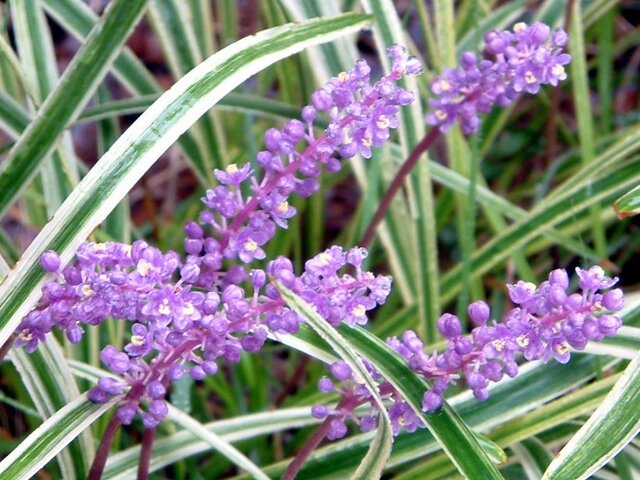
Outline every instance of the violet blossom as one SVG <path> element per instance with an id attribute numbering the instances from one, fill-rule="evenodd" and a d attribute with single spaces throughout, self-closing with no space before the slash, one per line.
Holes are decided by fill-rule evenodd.
<path id="1" fill-rule="evenodd" d="M 485 34 L 486 52 L 489 58 L 479 60 L 473 52 L 462 53 L 460 67 L 447 70 L 431 82 L 431 89 L 434 96 L 430 101 L 431 111 L 426 118 L 428 123 L 445 131 L 458 122 L 465 134 L 475 133 L 479 127 L 479 113 L 488 113 L 495 104 L 503 108 L 509 105 L 524 92 L 536 94 L 542 85 L 558 86 L 558 82 L 567 78 L 564 66 L 570 62 L 571 56 L 562 51 L 567 42 L 567 34 L 561 28 L 552 33 L 549 26 L 539 22 L 528 25 L 522 22 L 515 25 L 512 31 L 491 31 Z"/>
<path id="2" fill-rule="evenodd" d="M 296 212 L 287 201 L 293 192 L 306 197 L 317 191 L 323 164 L 329 172 L 340 169 L 339 157 L 370 156 L 372 147 L 381 147 L 397 124 L 399 108 L 413 101 L 414 95 L 395 84 L 404 76 L 420 73 L 420 64 L 401 47 L 394 46 L 387 49 L 392 61 L 391 73 L 372 84 L 369 65 L 361 59 L 351 71 L 341 73 L 312 95 L 312 104 L 302 110 L 303 121 L 291 120 L 280 130 L 270 129 L 265 136 L 266 149 L 257 155 L 258 167 L 231 165 L 214 173 L 220 185 L 206 192 L 199 223 L 191 221 L 185 225 L 185 259 L 175 252 L 163 252 L 140 239 L 131 245 L 112 242 L 82 244 L 77 251 L 75 263 L 62 269 L 56 252 L 45 252 L 40 265 L 55 277 L 43 286 L 41 300 L 19 325 L 16 345 L 32 352 L 54 327 L 64 331 L 72 344 L 80 341 L 86 328 L 110 318 L 132 322 L 131 334 L 122 351 L 109 344 L 100 353 L 100 361 L 117 377 L 104 377 L 87 393 L 92 402 L 103 403 L 113 396 L 125 394 L 116 411 L 121 423 L 130 424 L 138 413 L 145 427 L 154 429 L 167 413 L 166 397 L 170 384 L 187 374 L 197 381 L 216 373 L 220 362 L 237 363 L 243 353 L 260 351 L 269 334 L 297 333 L 301 318 L 287 307 L 271 280 L 281 283 L 315 307 L 331 325 L 366 323 L 368 311 L 385 302 L 391 288 L 391 278 L 361 270 L 367 251 L 358 247 L 347 251 L 335 246 L 308 260 L 301 275 L 295 274 L 291 260 L 281 256 L 267 262 L 263 269 L 253 263 L 266 259 L 265 246 Z M 329 116 L 329 125 L 322 135 L 315 136 L 313 123 L 320 111 Z"/>
<path id="3" fill-rule="evenodd" d="M 538 285 L 522 281 L 507 286 L 510 299 L 516 306 L 507 313 L 502 321 L 492 320 L 489 306 L 485 302 L 477 301 L 468 306 L 468 317 L 475 326 L 469 336 L 464 335 L 460 321 L 455 315 L 444 313 L 437 322 L 438 331 L 447 339 L 447 349 L 440 353 L 426 354 L 423 343 L 413 331 L 405 331 L 401 338 L 391 337 L 386 343 L 405 359 L 410 369 L 430 382 L 431 387 L 424 393 L 422 407 L 424 412 L 431 412 L 441 408 L 443 396 L 450 386 L 464 381 L 478 400 L 488 399 L 488 384 L 498 382 L 505 376 L 515 377 L 519 369 L 518 359 L 548 361 L 552 359 L 563 364 L 569 362 L 571 350 L 583 350 L 589 341 L 599 341 L 606 337 L 615 335 L 622 324 L 621 319 L 612 313 L 622 309 L 624 302 L 623 291 L 617 288 L 602 293 L 617 283 L 617 278 L 609 278 L 599 266 L 586 269 L 576 268 L 580 292 L 569 293 L 569 279 L 565 270 L 559 269 L 551 272 L 547 280 Z M 347 365 L 341 361 L 330 366 L 329 370 L 336 381 L 324 376 L 317 387 L 323 392 L 338 391 L 347 402 L 338 410 L 314 410 L 317 418 L 331 417 L 330 438 L 339 438 L 345 434 L 344 422 L 350 418 L 356 418 L 353 410 L 356 406 L 369 403 L 372 411 L 358 420 L 361 430 L 366 431 L 372 418 L 377 416 L 377 406 L 368 390 L 354 380 Z M 366 360 L 365 365 L 379 385 L 380 394 L 393 400 L 389 413 L 395 435 L 402 430 L 410 432 L 425 425 L 390 383 Z"/>

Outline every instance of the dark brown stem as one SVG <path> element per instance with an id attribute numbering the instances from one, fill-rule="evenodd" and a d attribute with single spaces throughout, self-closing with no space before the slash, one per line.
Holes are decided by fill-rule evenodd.
<path id="1" fill-rule="evenodd" d="M 147 480 L 149 476 L 149 468 L 156 428 L 145 428 L 143 435 L 139 462 L 138 466 L 137 477 L 138 480 Z"/>
<path id="2" fill-rule="evenodd" d="M 0 362 L 3 362 L 2 361 L 12 347 L 17 337 L 17 336 L 14 332 L 0 348 Z"/>
<path id="3" fill-rule="evenodd" d="M 393 199 L 404 183 L 406 178 L 417 163 L 420 158 L 431 146 L 440 135 L 440 131 L 438 127 L 433 127 L 427 134 L 415 147 L 401 167 L 394 178 L 380 203 L 369 224 L 359 244 L 361 246 L 368 247 L 373 239 L 378 226 L 384 218 L 390 206 Z"/>
<path id="4" fill-rule="evenodd" d="M 114 413 L 107 426 L 87 476 L 87 480 L 100 480 L 109 454 L 110 449 L 116 433 L 121 425 L 121 422 L 117 415 Z"/>
<path id="5" fill-rule="evenodd" d="M 306 460 L 322 441 L 329 430 L 333 416 L 328 416 L 325 420 L 312 435 L 288 466 L 281 480 L 294 480 Z M 344 399 L 336 406 L 336 410 L 344 409 L 351 410 L 357 406 L 359 402 L 357 397 L 349 397 Z"/>
<path id="6" fill-rule="evenodd" d="M 293 390 L 306 371 L 307 366 L 309 362 L 309 356 L 303 356 L 296 368 L 290 379 L 286 383 L 283 388 L 283 389 L 277 397 L 274 402 L 275 407 L 279 407 L 283 403 L 286 398 Z"/>

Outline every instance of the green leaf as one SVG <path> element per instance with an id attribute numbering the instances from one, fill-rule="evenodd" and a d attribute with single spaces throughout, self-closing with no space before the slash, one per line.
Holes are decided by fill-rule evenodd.
<path id="1" fill-rule="evenodd" d="M 24 254 L 22 260 L 0 287 L 0 344 L 4 343 L 39 296 L 39 289 L 46 276 L 38 264 L 39 255 L 51 249 L 59 253 L 64 264 L 68 263 L 78 246 L 109 213 L 159 157 L 182 133 L 223 96 L 249 77 L 277 60 L 293 54 L 309 46 L 328 41 L 366 26 L 371 21 L 367 15 L 347 14 L 340 17 L 316 20 L 273 28 L 243 39 L 219 52 L 195 68 L 158 99 L 118 140 L 90 171 L 63 204 L 52 221 L 46 225 Z"/>
<path id="2" fill-rule="evenodd" d="M 52 416 L 67 404 L 80 396 L 77 386 L 64 358 L 62 350 L 54 337 L 50 335 L 39 347 L 36 351 L 30 354 L 23 349 L 15 349 L 10 352 L 10 358 L 19 374 L 22 381 L 39 413 L 41 418 L 46 419 Z M 61 452 L 57 456 L 64 478 L 84 478 L 89 468 L 90 462 L 94 454 L 93 438 L 90 431 L 86 431 L 69 445 L 69 449 Z"/>
<path id="3" fill-rule="evenodd" d="M 40 0 L 48 13 L 81 42 L 85 42 L 90 31 L 98 21 L 96 14 L 81 0 Z M 113 63 L 113 72 L 115 77 L 127 87 L 130 91 L 139 95 L 148 95 L 162 91 L 162 89 L 153 76 L 144 65 L 128 48 L 124 48 Z M 187 131 L 179 139 L 179 145 L 192 167 L 195 174 L 203 185 L 207 185 L 210 178 L 211 172 L 205 167 L 206 161 L 202 155 L 197 138 Z"/>
<path id="4" fill-rule="evenodd" d="M 152 0 L 150 3 L 149 16 L 152 25 L 162 45 L 169 67 L 175 79 L 179 79 L 203 60 L 194 32 L 191 26 L 189 6 L 183 0 Z M 208 111 L 194 127 L 195 137 L 204 162 L 203 167 L 207 173 L 209 182 L 213 181 L 213 168 L 223 168 L 226 164 L 224 154 L 226 147 L 223 141 L 223 135 L 219 127 L 220 123 L 213 111 Z"/>
<path id="5" fill-rule="evenodd" d="M 30 478 L 49 462 L 53 458 L 67 445 L 98 418 L 120 400 L 120 397 L 113 397 L 109 402 L 102 404 L 96 404 L 90 401 L 83 395 L 65 406 L 44 422 L 14 449 L 9 455 L 0 462 L 0 480 L 10 480 Z"/>
<path id="6" fill-rule="evenodd" d="M 39 166 L 53 150 L 60 135 L 68 124 L 77 116 L 104 77 L 122 45 L 140 17 L 146 4 L 145 0 L 114 0 L 73 59 L 54 89 L 41 106 L 36 117 L 29 125 L 11 150 L 0 171 L 0 215 L 6 212 L 37 171 Z"/>
<path id="7" fill-rule="evenodd" d="M 190 432 L 199 439 L 207 443 L 209 446 L 223 455 L 239 467 L 249 473 L 255 478 L 261 480 L 269 480 L 269 477 L 262 472 L 257 466 L 236 448 L 187 414 L 175 408 L 170 406 L 171 414 L 171 420 Z"/>
<path id="8" fill-rule="evenodd" d="M 529 480 L 537 480 L 541 478 L 544 471 L 549 464 L 553 456 L 552 452 L 547 448 L 545 444 L 536 438 L 534 437 L 510 446 L 516 458 L 523 467 L 527 475 Z"/>
<path id="9" fill-rule="evenodd" d="M 475 251 L 472 260 L 472 276 L 476 277 L 484 273 L 503 260 L 512 252 L 523 247 L 526 243 L 548 231 L 552 227 L 586 209 L 598 202 L 604 201 L 619 194 L 619 192 L 640 181 L 640 160 L 635 158 L 620 165 L 614 165 L 605 173 L 576 188 L 568 187 L 557 195 L 547 199 L 533 207 L 529 214 L 513 224 Z M 460 288 L 461 267 L 454 267 L 442 279 L 443 298 L 450 301 Z M 585 168 L 592 168 L 591 164 Z"/>
<path id="10" fill-rule="evenodd" d="M 81 0 L 40 0 L 47 12 L 64 28 L 83 44 L 99 19 L 91 7 Z M 150 94 L 158 92 L 160 88 L 153 76 L 142 63 L 128 48 L 124 48 L 113 63 L 114 74 L 129 90 L 140 95 Z"/>
<path id="11" fill-rule="evenodd" d="M 391 452 L 393 437 L 390 419 L 381 398 L 376 384 L 368 372 L 362 360 L 340 334 L 325 320 L 320 316 L 314 308 L 281 284 L 275 284 L 288 306 L 304 319 L 309 326 L 351 367 L 357 382 L 364 384 L 371 395 L 380 412 L 380 421 L 375 438 L 371 443 L 367 453 L 360 463 L 358 468 L 351 478 L 356 479 L 368 479 L 380 477 Z"/>
<path id="12" fill-rule="evenodd" d="M 640 431 L 640 353 L 629 365 L 622 376 L 602 403 L 578 432 L 554 459 L 545 473 L 543 479 L 554 480 L 575 480 L 587 478 L 599 469 L 615 456 L 618 452 L 637 436 Z"/>
<path id="13" fill-rule="evenodd" d="M 25 74 L 25 90 L 32 93 L 33 108 L 39 108 L 45 98 L 53 91 L 58 80 L 57 66 L 53 43 L 44 12 L 39 4 L 22 0 L 11 1 L 11 9 L 16 42 Z M 41 172 L 44 206 L 48 218 L 52 217 L 59 206 L 79 180 L 77 161 L 70 132 L 63 132 L 58 143 L 59 148 L 55 150 L 50 158 L 44 158 Z"/>
<path id="14" fill-rule="evenodd" d="M 621 218 L 636 215 L 640 213 L 640 184 L 616 200 L 614 204 L 614 208 L 617 214 Z"/>
<path id="15" fill-rule="evenodd" d="M 311 425 L 319 423 L 316 419 L 311 416 L 311 406 L 293 408 L 282 408 L 275 411 L 256 414 L 245 415 L 231 419 L 214 421 L 203 425 L 207 430 L 219 436 L 223 441 L 235 443 L 240 441 Z M 201 439 L 190 430 L 182 430 L 174 434 L 156 440 L 153 446 L 150 467 L 150 473 L 189 457 L 209 451 L 212 447 L 210 443 Z M 140 454 L 140 446 L 134 446 L 111 456 L 108 460 L 103 476 L 103 480 L 125 480 L 135 476 Z M 166 421 L 172 421 L 172 416 L 176 409 L 170 409 Z"/>

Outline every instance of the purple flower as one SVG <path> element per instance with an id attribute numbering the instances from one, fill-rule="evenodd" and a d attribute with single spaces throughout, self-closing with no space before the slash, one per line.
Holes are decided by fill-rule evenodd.
<path id="1" fill-rule="evenodd" d="M 551 36 L 549 27 L 543 23 L 537 22 L 529 26 L 523 23 L 515 24 L 513 31 L 490 31 L 485 36 L 486 52 L 493 58 L 478 60 L 475 54 L 468 52 L 463 53 L 459 67 L 447 70 L 433 80 L 431 87 L 434 97 L 429 101 L 431 108 L 426 121 L 446 132 L 455 122 L 460 124 L 463 132 L 468 134 L 476 132 L 479 126 L 479 114 L 489 112 L 494 105 L 505 108 L 524 92 L 536 94 L 542 85 L 549 84 L 555 86 L 567 77 L 564 67 L 572 58 L 561 50 L 566 45 L 567 35 L 563 30 L 558 30 Z"/>
<path id="2" fill-rule="evenodd" d="M 470 336 L 464 336 L 459 319 L 451 314 L 443 314 L 437 322 L 438 331 L 447 339 L 447 348 L 443 352 L 425 353 L 423 343 L 413 331 L 407 331 L 400 337 L 387 338 L 387 344 L 405 359 L 410 369 L 432 383 L 422 397 L 422 411 L 432 412 L 440 408 L 444 401 L 443 395 L 449 387 L 463 380 L 478 400 L 488 399 L 490 384 L 500 381 L 504 376 L 515 377 L 518 372 L 518 355 L 530 361 L 554 359 L 563 364 L 569 362 L 571 349 L 583 350 L 589 340 L 598 340 L 615 334 L 621 325 L 620 317 L 607 313 L 602 314 L 603 307 L 615 312 L 623 306 L 623 294 L 618 288 L 602 294 L 600 290 L 614 285 L 617 279 L 608 278 L 598 266 L 587 270 L 577 269 L 582 293 L 571 293 L 567 291 L 569 283 L 565 270 L 554 270 L 548 280 L 537 286 L 531 283 L 519 282 L 508 286 L 511 299 L 517 306 L 506 313 L 503 321 L 489 323 L 490 309 L 486 303 L 479 301 L 472 303 L 468 309 L 469 316 L 475 325 Z M 345 401 L 355 406 L 350 409 L 343 408 L 338 414 L 340 419 L 355 418 L 354 407 L 372 402 L 371 394 L 354 380 L 343 361 L 338 361 L 328 368 L 339 384 L 335 385 L 324 376 L 319 387 L 322 392 L 339 391 Z M 410 432 L 425 425 L 386 378 L 382 376 L 371 363 L 366 362 L 367 369 L 378 384 L 379 393 L 392 402 L 389 412 L 395 435 L 402 430 Z M 373 410 L 358 422 L 369 426 L 369 417 L 378 414 Z"/>

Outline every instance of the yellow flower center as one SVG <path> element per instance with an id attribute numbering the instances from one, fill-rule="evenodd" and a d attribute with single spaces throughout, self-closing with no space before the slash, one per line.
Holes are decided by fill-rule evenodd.
<path id="1" fill-rule="evenodd" d="M 384 129 L 389 127 L 390 123 L 389 119 L 385 116 L 381 115 L 376 122 L 376 126 L 381 129 Z"/>
<path id="2" fill-rule="evenodd" d="M 287 201 L 284 201 L 280 203 L 277 208 L 278 212 L 283 214 L 287 212 L 289 207 L 289 205 Z"/>
<path id="3" fill-rule="evenodd" d="M 516 24 L 515 23 L 513 30 L 515 33 L 519 33 L 527 28 L 527 24 L 524 22 L 520 22 Z"/>
<path id="4" fill-rule="evenodd" d="M 226 172 L 229 174 L 234 174 L 238 172 L 239 170 L 237 166 L 237 164 L 233 163 L 226 167 Z"/>
<path id="5" fill-rule="evenodd" d="M 136 347 L 142 346 L 144 343 L 144 337 L 139 335 L 133 335 L 131 338 L 131 344 Z"/>
<path id="6" fill-rule="evenodd" d="M 440 109 L 437 109 L 434 113 L 437 118 L 441 121 L 445 120 L 447 117 L 448 116 L 446 112 Z"/>
<path id="7" fill-rule="evenodd" d="M 23 331 L 18 336 L 19 339 L 23 341 L 31 341 L 34 337 L 33 333 L 28 331 L 27 332 Z"/>
<path id="8" fill-rule="evenodd" d="M 443 79 L 439 81 L 440 87 L 440 88 L 442 92 L 447 92 L 451 90 L 451 84 L 447 80 Z"/>
<path id="9" fill-rule="evenodd" d="M 92 289 L 90 285 L 84 284 L 86 285 L 83 285 L 81 290 L 84 297 L 89 297 L 95 293 L 93 289 Z"/>
<path id="10" fill-rule="evenodd" d="M 525 82 L 528 84 L 532 84 L 537 82 L 537 77 L 530 71 L 528 71 L 525 75 Z"/>
<path id="11" fill-rule="evenodd" d="M 139 261 L 137 265 L 137 269 L 141 276 L 147 276 L 152 268 L 152 264 L 146 260 L 144 259 L 139 260 Z"/>
<path id="12" fill-rule="evenodd" d="M 348 75 L 346 72 L 343 71 L 338 74 L 338 78 L 341 82 L 345 82 L 347 81 L 349 76 Z"/>
<path id="13" fill-rule="evenodd" d="M 359 304 L 357 307 L 353 308 L 352 313 L 353 316 L 358 317 L 364 317 L 366 314 L 366 310 L 364 306 L 365 305 Z"/>
<path id="14" fill-rule="evenodd" d="M 193 314 L 195 310 L 193 304 L 190 302 L 188 302 L 184 304 L 182 310 L 183 310 L 183 314 L 188 316 Z"/>
<path id="15" fill-rule="evenodd" d="M 331 257 L 328 253 L 324 252 L 322 253 L 321 253 L 317 256 L 318 260 L 318 264 L 323 267 L 328 265 L 330 263 Z"/>
<path id="16" fill-rule="evenodd" d="M 516 338 L 516 342 L 520 347 L 524 348 L 528 346 L 530 342 L 529 338 L 525 335 L 521 335 Z"/>
<path id="17" fill-rule="evenodd" d="M 497 339 L 493 341 L 492 344 L 497 352 L 502 352 L 504 349 L 506 344 L 504 340 L 500 339 Z"/>
<path id="18" fill-rule="evenodd" d="M 171 313 L 171 309 L 169 305 L 168 299 L 164 299 L 158 308 L 158 312 L 162 315 L 168 315 Z"/>
<path id="19" fill-rule="evenodd" d="M 254 240 L 250 239 L 244 244 L 244 249 L 249 252 L 254 252 L 257 250 L 258 246 L 258 245 Z"/>
<path id="20" fill-rule="evenodd" d="M 555 349 L 558 354 L 563 355 L 568 352 L 570 347 L 569 347 L 568 343 L 564 341 L 560 343 L 555 345 Z"/>
<path id="21" fill-rule="evenodd" d="M 557 77 L 558 77 L 562 76 L 565 72 L 565 68 L 561 65 L 555 65 L 551 70 L 553 75 Z"/>

